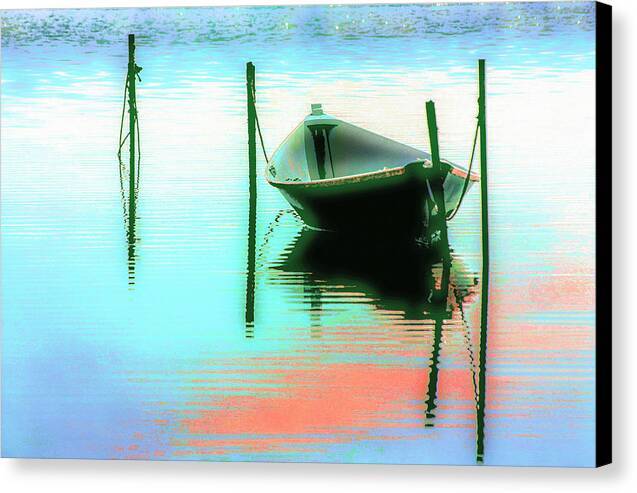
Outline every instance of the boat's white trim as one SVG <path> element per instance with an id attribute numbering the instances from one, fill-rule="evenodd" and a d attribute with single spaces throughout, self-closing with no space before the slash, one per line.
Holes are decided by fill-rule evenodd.
<path id="1" fill-rule="evenodd" d="M 266 181 L 273 186 L 279 188 L 287 187 L 302 188 L 314 188 L 364 182 L 366 181 L 395 176 L 405 175 L 407 164 L 399 167 L 387 168 L 381 170 L 342 177 L 317 180 L 307 181 L 279 181 L 270 179 L 266 174 Z M 450 173 L 455 175 L 463 179 L 467 178 L 467 171 L 456 167 L 450 163 L 446 162 L 450 167 Z M 471 172 L 470 181 L 479 181 L 479 177 Z M 431 166 L 424 166 L 428 168 Z"/>
<path id="2" fill-rule="evenodd" d="M 338 185 L 353 183 L 357 183 L 386 177 L 399 176 L 405 174 L 405 166 L 387 169 L 343 177 L 325 179 L 309 181 L 275 181 L 266 176 L 266 181 L 277 188 L 282 187 L 309 188 Z"/>

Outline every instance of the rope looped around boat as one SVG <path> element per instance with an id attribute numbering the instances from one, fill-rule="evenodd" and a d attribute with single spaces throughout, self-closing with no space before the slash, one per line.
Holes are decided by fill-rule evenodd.
<path id="1" fill-rule="evenodd" d="M 447 217 L 448 222 L 453 219 L 457 213 L 461 205 L 467 191 L 469 185 L 471 174 L 472 165 L 474 160 L 475 151 L 477 142 L 478 133 L 480 126 L 480 121 L 478 117 L 476 117 L 478 121 L 477 122 L 475 130 L 472 148 L 468 167 L 467 172 L 465 179 L 460 197 L 456 206 L 454 210 Z"/>

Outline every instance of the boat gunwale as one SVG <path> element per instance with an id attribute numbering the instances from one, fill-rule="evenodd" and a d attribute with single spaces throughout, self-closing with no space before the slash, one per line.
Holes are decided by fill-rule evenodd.
<path id="1" fill-rule="evenodd" d="M 284 188 L 288 187 L 299 188 L 318 188 L 336 186 L 363 182 L 378 179 L 404 175 L 407 171 L 407 167 L 411 164 L 426 164 L 422 161 L 415 161 L 401 166 L 390 168 L 385 168 L 380 170 L 341 177 L 306 181 L 279 181 L 270 179 L 266 171 L 266 181 L 276 188 Z M 465 180 L 469 172 L 443 160 L 443 164 L 449 166 L 449 173 L 457 176 Z M 478 175 L 472 173 L 469 175 L 471 181 L 475 182 L 479 181 Z M 427 170 L 432 168 L 423 166 L 423 169 Z"/>
<path id="2" fill-rule="evenodd" d="M 459 166 L 449 162 L 443 159 L 441 159 L 442 164 L 447 164 L 450 168 L 449 173 L 453 174 L 461 178 L 466 179 L 468 174 L 471 182 L 476 182 L 480 181 L 480 176 L 475 173 L 469 171 Z"/>
<path id="3" fill-rule="evenodd" d="M 354 175 L 350 175 L 343 177 L 306 181 L 280 181 L 272 180 L 265 176 L 268 183 L 277 188 L 292 186 L 296 188 L 315 188 L 335 186 L 353 183 L 358 183 L 386 177 L 400 176 L 405 174 L 405 166 L 390 168 Z"/>

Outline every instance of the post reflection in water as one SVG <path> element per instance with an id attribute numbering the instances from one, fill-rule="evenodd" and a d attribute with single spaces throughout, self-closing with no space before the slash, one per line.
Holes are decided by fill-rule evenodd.
<path id="1" fill-rule="evenodd" d="M 320 281 L 314 273 L 304 273 L 304 299 L 309 301 L 309 305 L 311 332 L 311 336 L 314 338 L 318 338 L 322 336 L 321 326 L 322 294 Z"/>
<path id="2" fill-rule="evenodd" d="M 256 197 L 251 192 L 249 203 L 248 233 L 247 236 L 248 240 L 247 253 L 247 264 L 245 314 L 245 338 L 254 338 L 255 283 L 256 281 L 255 273 L 256 259 Z"/>
<path id="3" fill-rule="evenodd" d="M 447 310 L 447 300 L 449 289 L 449 277 L 451 265 L 451 259 L 448 246 L 446 244 L 446 251 L 442 263 L 442 274 L 439 288 L 433 288 L 431 295 L 432 303 L 428 313 L 434 322 L 433 346 L 430 364 L 429 379 L 425 413 L 425 424 L 430 427 L 434 425 L 436 401 L 438 378 L 438 369 L 440 353 L 440 347 L 442 338 L 443 322 L 446 319 L 451 318 L 451 314 Z"/>
<path id="4" fill-rule="evenodd" d="M 136 249 L 138 238 L 136 232 L 137 208 L 137 202 L 139 191 L 139 173 L 138 171 L 133 190 L 126 189 L 125 183 L 129 180 L 125 179 L 127 174 L 130 173 L 120 157 L 119 159 L 120 193 L 122 204 L 123 217 L 126 235 L 127 249 L 128 283 L 132 287 L 135 283 L 135 274 L 137 255 Z M 137 164 L 138 169 L 139 171 L 139 164 Z"/>

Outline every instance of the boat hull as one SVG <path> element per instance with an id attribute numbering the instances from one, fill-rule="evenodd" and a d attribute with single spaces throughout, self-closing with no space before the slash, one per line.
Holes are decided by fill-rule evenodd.
<path id="1" fill-rule="evenodd" d="M 306 224 L 312 228 L 346 234 L 416 238 L 421 237 L 426 231 L 429 220 L 427 170 L 416 162 L 407 166 L 353 177 L 309 183 L 273 183 L 280 191 Z M 445 182 L 445 189 L 460 191 L 462 181 L 454 175 L 449 174 Z M 453 201 L 454 197 L 446 197 L 449 201 Z"/>

